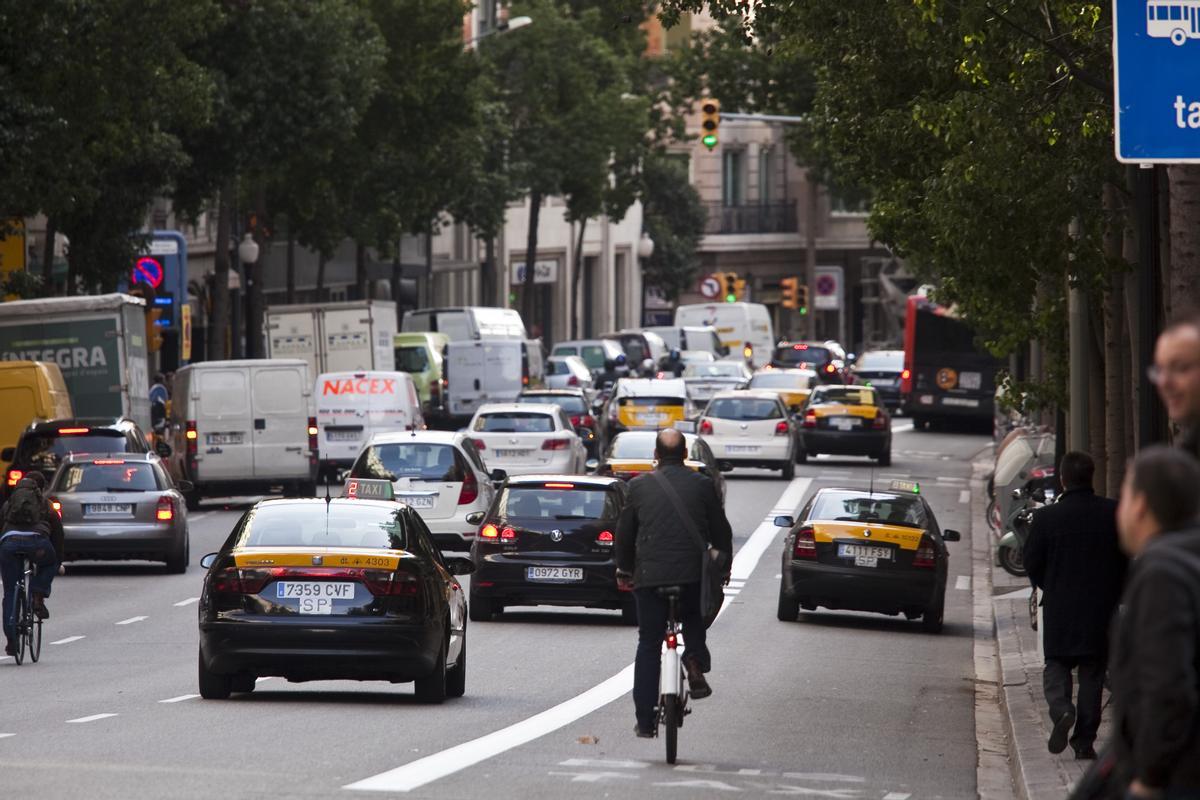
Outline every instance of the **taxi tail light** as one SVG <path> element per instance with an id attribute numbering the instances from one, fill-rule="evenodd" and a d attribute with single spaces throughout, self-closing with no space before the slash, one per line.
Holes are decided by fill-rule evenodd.
<path id="1" fill-rule="evenodd" d="M 816 559 L 817 554 L 814 529 L 810 527 L 802 527 L 797 531 L 793 550 L 793 557 L 797 559 Z"/>
<path id="2" fill-rule="evenodd" d="M 155 518 L 157 522 L 168 522 L 173 520 L 175 515 L 174 500 L 168 496 L 164 496 L 159 499 L 156 507 Z"/>
<path id="3" fill-rule="evenodd" d="M 775 431 L 775 436 L 788 435 L 789 433 L 789 427 L 787 421 L 780 421 L 776 424 Z"/>
<path id="4" fill-rule="evenodd" d="M 604 546 L 612 546 L 614 543 L 614 536 L 612 532 L 608 530 L 604 530 L 599 533 L 597 537 L 597 544 Z"/>
<path id="5" fill-rule="evenodd" d="M 478 481 L 475 476 L 474 471 L 468 468 L 465 472 L 465 476 L 463 481 L 458 500 L 458 505 L 465 505 L 475 502 L 479 495 L 479 490 Z"/>
<path id="6" fill-rule="evenodd" d="M 418 596 L 420 585 L 416 576 L 409 571 L 400 569 L 394 571 L 384 570 L 364 569 L 362 573 L 361 581 L 373 596 Z"/>
<path id="7" fill-rule="evenodd" d="M 879 430 L 886 429 L 888 421 L 887 415 L 881 411 L 876 414 L 873 420 L 872 427 Z"/>
<path id="8" fill-rule="evenodd" d="M 934 568 L 936 561 L 936 552 L 932 540 L 928 534 L 923 534 L 913 560 L 913 567 L 918 568 Z"/>
<path id="9" fill-rule="evenodd" d="M 18 482 L 24 477 L 24 471 L 17 469 L 10 469 L 7 474 L 7 485 L 10 487 L 15 487 Z"/>
<path id="10" fill-rule="evenodd" d="M 805 416 L 803 422 L 803 428 L 817 428 L 817 417 L 815 413 L 810 411 Z"/>
<path id="11" fill-rule="evenodd" d="M 543 443 L 541 449 L 548 451 L 564 450 L 569 449 L 570 443 L 568 439 L 563 438 L 561 439 L 546 439 Z"/>
<path id="12" fill-rule="evenodd" d="M 713 424 L 706 418 L 702 418 L 698 430 L 700 435 L 713 435 Z"/>

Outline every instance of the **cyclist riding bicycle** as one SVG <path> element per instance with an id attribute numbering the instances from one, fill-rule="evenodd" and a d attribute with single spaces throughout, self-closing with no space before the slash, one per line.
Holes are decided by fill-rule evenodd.
<path id="1" fill-rule="evenodd" d="M 36 477 L 24 478 L 19 482 L 0 512 L 3 525 L 0 529 L 0 579 L 3 583 L 3 626 L 6 639 L 6 654 L 15 655 L 15 629 L 12 615 L 14 590 L 21 574 L 23 559 L 28 556 L 39 568 L 32 582 L 33 610 L 41 620 L 50 616 L 44 600 L 50 595 L 53 578 L 57 572 L 63 539 L 62 521 L 42 494 L 37 478 L 43 477 L 35 472 Z"/>
<path id="2" fill-rule="evenodd" d="M 633 695 L 637 722 L 635 730 L 638 737 L 650 738 L 655 735 L 662 641 L 669 614 L 669 601 L 655 590 L 663 586 L 682 586 L 681 613 L 686 652 L 683 659 L 692 698 L 700 699 L 713 693 L 704 676 L 711 669 L 711 657 L 706 644 L 706 629 L 701 607 L 702 552 L 675 512 L 676 505 L 663 491 L 655 476 L 647 474 L 630 481 L 628 502 L 618 523 L 615 545 L 619 583 L 633 586 L 640 635 L 636 653 Z M 655 449 L 656 469 L 674 489 L 706 542 L 726 554 L 732 551 L 732 531 L 712 480 L 683 465 L 687 445 L 681 432 L 667 428 L 657 435 Z"/>

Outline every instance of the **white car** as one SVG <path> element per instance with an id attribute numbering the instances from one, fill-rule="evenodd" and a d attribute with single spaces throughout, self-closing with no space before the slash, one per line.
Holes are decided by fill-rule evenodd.
<path id="1" fill-rule="evenodd" d="M 794 430 L 786 408 L 776 392 L 758 390 L 721 391 L 710 400 L 698 422 L 697 431 L 709 445 L 716 459 L 740 467 L 758 467 L 781 470 L 784 478 L 789 480 L 794 477 Z"/>
<path id="2" fill-rule="evenodd" d="M 546 387 L 552 389 L 581 388 L 590 393 L 593 387 L 593 376 L 584 361 L 578 356 L 552 356 L 547 359 L 544 380 Z"/>
<path id="3" fill-rule="evenodd" d="M 476 526 L 465 521 L 470 513 L 487 511 L 496 492 L 493 481 L 502 481 L 506 476 L 498 472 L 489 472 L 472 440 L 464 432 L 418 431 L 376 434 L 362 449 L 351 468 L 347 481 L 357 478 L 384 479 L 392 481 L 396 498 L 414 509 L 429 529 L 436 544 L 446 550 L 468 550 L 474 541 Z"/>
<path id="4" fill-rule="evenodd" d="M 692 400 L 698 404 L 706 403 L 717 391 L 740 389 L 746 388 L 753 375 L 742 361 L 719 361 L 711 363 L 697 363 L 686 365 L 682 377 Z"/>
<path id="5" fill-rule="evenodd" d="M 583 474 L 586 468 L 587 455 L 585 446 L 576 432 L 566 412 L 558 405 L 520 404 L 491 404 L 480 407 L 467 429 L 489 469 L 502 469 L 509 475 L 553 473 L 562 474 Z"/>

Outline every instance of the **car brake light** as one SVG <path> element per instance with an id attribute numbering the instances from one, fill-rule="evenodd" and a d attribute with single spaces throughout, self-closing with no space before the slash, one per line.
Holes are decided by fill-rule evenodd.
<path id="1" fill-rule="evenodd" d="M 678 641 L 677 636 L 674 632 L 667 634 L 666 639 L 666 647 L 671 650 L 677 649 L 677 645 Z"/>
<path id="2" fill-rule="evenodd" d="M 700 421 L 699 432 L 700 435 L 709 435 L 713 434 L 713 428 L 712 423 L 707 419 L 705 418 Z"/>
<path id="3" fill-rule="evenodd" d="M 614 537 L 612 531 L 604 530 L 599 533 L 597 537 L 597 544 L 604 546 L 611 546 L 614 542 Z"/>
<path id="4" fill-rule="evenodd" d="M 792 346 L 794 350 L 807 350 L 808 346 L 804 344 L 796 344 Z"/>
<path id="5" fill-rule="evenodd" d="M 77 435 L 89 433 L 90 429 L 86 427 L 77 427 L 73 428 L 60 428 L 57 432 L 61 435 Z"/>
<path id="6" fill-rule="evenodd" d="M 836 367 L 832 364 L 825 364 L 824 370 L 827 374 L 831 374 L 835 372 Z"/>
<path id="7" fill-rule="evenodd" d="M 582 422 L 582 417 L 579 415 L 570 416 L 570 420 L 573 427 L 577 427 L 581 426 Z"/>
<path id="8" fill-rule="evenodd" d="M 789 427 L 786 421 L 780 421 L 776 424 L 775 431 L 775 435 L 787 435 L 789 432 Z"/>
<path id="9" fill-rule="evenodd" d="M 416 596 L 419 592 L 419 583 L 416 576 L 404 570 L 393 571 L 364 569 L 362 573 L 362 582 L 373 596 Z"/>
<path id="10" fill-rule="evenodd" d="M 500 536 L 501 541 L 515 541 L 516 537 L 516 533 L 512 527 L 506 527 L 501 530 Z"/>
<path id="11" fill-rule="evenodd" d="M 548 439 L 543 442 L 541 449 L 544 450 L 564 450 L 569 448 L 570 444 L 569 440 L 565 439 Z"/>
<path id="12" fill-rule="evenodd" d="M 567 385 L 570 386 L 578 386 L 579 382 L 577 376 L 572 375 L 568 378 Z"/>
<path id="13" fill-rule="evenodd" d="M 155 517 L 158 522 L 168 522 L 174 519 L 174 504 L 173 499 L 167 496 L 162 496 L 159 500 L 157 504 Z"/>
<path id="14" fill-rule="evenodd" d="M 479 439 L 469 439 L 468 441 L 475 446 L 477 450 L 482 451 L 487 450 L 486 445 L 484 441 Z"/>
<path id="15" fill-rule="evenodd" d="M 874 418 L 873 423 L 873 429 L 886 429 L 888 424 L 888 417 L 881 411 L 879 411 Z"/>
<path id="16" fill-rule="evenodd" d="M 52 497 L 48 499 L 50 504 L 52 508 L 58 515 L 61 520 L 62 514 L 62 503 L 56 498 Z"/>
<path id="17" fill-rule="evenodd" d="M 1030 473 L 1030 479 L 1042 479 L 1054 477 L 1056 473 L 1054 466 L 1045 466 L 1033 469 Z"/>
<path id="18" fill-rule="evenodd" d="M 920 568 L 934 568 L 936 560 L 936 552 L 934 548 L 932 540 L 927 533 L 922 535 L 919 545 L 913 560 L 913 567 Z"/>
<path id="19" fill-rule="evenodd" d="M 499 531 L 496 525 L 490 523 L 483 526 L 479 533 L 480 538 L 487 539 L 497 539 L 499 536 Z"/>
<path id="20" fill-rule="evenodd" d="M 311 454 L 316 455 L 319 447 L 318 438 L 319 429 L 317 425 L 317 421 L 315 417 L 309 417 L 307 426 L 308 444 Z"/>
<path id="21" fill-rule="evenodd" d="M 465 475 L 458 500 L 458 505 L 465 505 L 475 502 L 479 495 L 478 482 L 473 471 L 469 468 L 465 471 Z"/>
<path id="22" fill-rule="evenodd" d="M 808 428 L 813 428 L 817 427 L 817 417 L 815 413 L 810 411 L 805 416 L 803 422 L 803 427 Z"/>
<path id="23" fill-rule="evenodd" d="M 9 469 L 7 477 L 7 485 L 11 487 L 15 487 L 19 481 L 23 478 L 24 474 L 23 470 L 13 469 Z"/>
<path id="24" fill-rule="evenodd" d="M 804 527 L 797 530 L 793 551 L 793 558 L 798 559 L 816 559 L 815 531 L 810 527 Z"/>
<path id="25" fill-rule="evenodd" d="M 93 465 L 122 465 L 126 463 L 123 459 L 97 459 L 92 462 Z"/>
<path id="26" fill-rule="evenodd" d="M 595 429 L 595 418 L 591 415 L 583 415 L 580 419 L 580 424 L 585 427 L 591 428 Z"/>
<path id="27" fill-rule="evenodd" d="M 551 489 L 574 489 L 575 485 L 572 483 L 565 483 L 553 482 L 544 484 L 544 488 Z"/>

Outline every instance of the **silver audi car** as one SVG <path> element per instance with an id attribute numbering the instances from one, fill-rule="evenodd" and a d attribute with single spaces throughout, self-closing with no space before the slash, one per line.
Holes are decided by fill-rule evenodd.
<path id="1" fill-rule="evenodd" d="M 168 573 L 186 572 L 189 558 L 187 515 L 183 494 L 190 486 L 177 486 L 156 454 L 76 454 L 65 457 L 48 488 L 47 496 L 62 518 L 65 536 L 65 561 L 90 560 L 145 560 L 166 562 Z"/>

